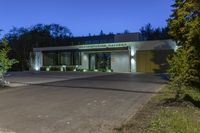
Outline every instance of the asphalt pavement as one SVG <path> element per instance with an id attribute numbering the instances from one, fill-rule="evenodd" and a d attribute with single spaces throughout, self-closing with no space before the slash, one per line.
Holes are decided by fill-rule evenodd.
<path id="1" fill-rule="evenodd" d="M 7 78 L 13 81 L 28 83 L 33 83 L 29 85 L 0 91 L 0 132 L 7 131 L 15 133 L 110 133 L 114 127 L 118 126 L 127 120 L 139 110 L 149 99 L 156 91 L 166 83 L 165 76 L 160 74 L 130 74 L 108 73 L 79 73 L 75 72 L 69 73 L 38 73 L 28 72 L 26 73 L 10 73 Z"/>

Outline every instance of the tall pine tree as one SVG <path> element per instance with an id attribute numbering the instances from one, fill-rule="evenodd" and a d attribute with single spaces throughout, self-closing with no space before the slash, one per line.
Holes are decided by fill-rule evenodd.
<path id="1" fill-rule="evenodd" d="M 173 12 L 169 20 L 168 21 L 169 33 L 177 43 L 177 44 L 181 46 L 177 51 L 175 55 L 169 60 L 170 67 L 169 71 L 171 78 L 172 84 L 179 88 L 186 85 L 191 85 L 195 83 L 199 83 L 200 81 L 200 1 L 198 0 L 175 0 L 175 4 L 171 6 L 173 7 L 173 8 L 172 12 Z"/>

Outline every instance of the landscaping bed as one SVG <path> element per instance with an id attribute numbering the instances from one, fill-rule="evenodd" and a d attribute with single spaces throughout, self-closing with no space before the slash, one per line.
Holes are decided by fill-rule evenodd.
<path id="1" fill-rule="evenodd" d="M 197 89 L 185 89 L 184 92 L 185 96 L 182 99 L 178 100 L 175 99 L 175 92 L 172 90 L 168 89 L 168 87 L 165 87 L 148 102 L 136 115 L 127 122 L 125 123 L 120 127 L 114 129 L 114 133 L 168 133 L 172 132 L 177 133 L 199 133 L 200 131 L 200 107 L 199 109 L 200 101 L 200 91 Z"/>

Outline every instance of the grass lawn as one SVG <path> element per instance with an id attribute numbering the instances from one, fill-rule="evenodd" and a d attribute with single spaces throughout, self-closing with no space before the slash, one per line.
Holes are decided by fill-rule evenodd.
<path id="1" fill-rule="evenodd" d="M 191 89 L 185 89 L 184 92 L 185 95 L 183 99 L 179 100 L 180 101 L 175 100 L 175 95 L 174 91 L 168 89 L 167 85 L 157 94 L 153 97 L 149 103 L 144 106 L 137 114 L 126 123 L 125 122 L 122 126 L 115 129 L 114 130 L 115 133 L 200 133 L 200 92 L 199 90 Z"/>

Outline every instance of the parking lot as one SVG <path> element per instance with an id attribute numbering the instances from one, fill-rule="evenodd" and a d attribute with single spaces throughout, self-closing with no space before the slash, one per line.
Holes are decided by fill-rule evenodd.
<path id="1" fill-rule="evenodd" d="M 50 73 L 42 72 L 26 72 L 24 73 L 12 73 L 8 74 L 7 79 L 12 82 L 25 83 L 30 85 L 0 91 L 0 132 L 4 130 L 19 133 L 94 133 L 104 133 L 111 132 L 113 128 L 118 126 L 130 118 L 142 105 L 146 103 L 149 99 L 166 81 L 164 75 L 158 74 L 137 74 L 103 73 L 86 73 L 70 72 L 64 73 L 48 72 Z"/>

